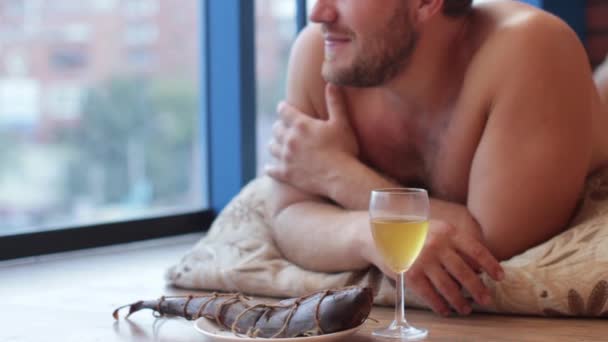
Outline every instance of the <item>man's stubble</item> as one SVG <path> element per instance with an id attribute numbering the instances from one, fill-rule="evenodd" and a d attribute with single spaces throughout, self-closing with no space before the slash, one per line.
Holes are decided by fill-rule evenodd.
<path id="1" fill-rule="evenodd" d="M 370 87 L 382 85 L 394 78 L 399 72 L 405 68 L 416 46 L 418 35 L 411 22 L 407 8 L 403 7 L 394 14 L 387 24 L 365 37 L 354 37 L 359 40 L 358 48 L 352 62 L 348 67 L 340 68 L 332 68 L 326 60 L 322 69 L 324 80 L 341 86 L 360 87 Z"/>

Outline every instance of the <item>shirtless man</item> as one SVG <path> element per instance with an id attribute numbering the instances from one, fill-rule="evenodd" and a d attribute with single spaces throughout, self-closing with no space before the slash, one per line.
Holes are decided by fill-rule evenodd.
<path id="1" fill-rule="evenodd" d="M 414 186 L 427 188 L 431 197 L 431 218 L 426 245 L 406 276 L 406 286 L 424 299 L 434 311 L 446 316 L 451 308 L 464 315 L 472 310 L 459 289 L 466 288 L 480 305 L 490 304 L 489 293 L 475 272 L 484 271 L 498 281 L 504 276 L 499 263 L 563 231 L 580 199 L 586 176 L 608 161 L 608 117 L 602 107 L 585 52 L 575 33 L 561 19 L 517 1 L 493 1 L 472 5 L 465 0 L 318 0 L 310 16 L 312 22 L 297 38 L 290 58 L 286 102 L 279 106 L 280 118 L 273 128 L 274 138 L 269 147 L 276 160 L 266 171 L 274 180 L 273 231 L 277 244 L 287 258 L 305 268 L 327 272 L 365 268 L 372 264 L 385 269 L 374 249 L 368 222 L 367 207 L 371 188 Z"/>

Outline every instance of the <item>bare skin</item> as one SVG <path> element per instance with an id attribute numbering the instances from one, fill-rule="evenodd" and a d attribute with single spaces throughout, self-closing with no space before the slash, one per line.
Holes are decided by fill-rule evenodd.
<path id="1" fill-rule="evenodd" d="M 318 24 L 307 27 L 294 45 L 290 62 L 286 103 L 279 105 L 280 118 L 273 128 L 274 138 L 269 147 L 277 163 L 268 166 L 267 173 L 274 178 L 273 229 L 276 242 L 286 257 L 306 268 L 323 271 L 353 270 L 374 264 L 390 275 L 374 250 L 366 211 L 371 188 L 395 186 L 423 186 L 431 195 L 431 222 L 425 247 L 406 275 L 406 284 L 440 314 L 448 314 L 450 307 L 465 315 L 472 310 L 459 289 L 464 286 L 481 306 L 489 303 L 488 292 L 475 273 L 482 270 L 498 281 L 503 277 L 498 261 L 510 258 L 564 230 L 579 199 L 586 176 L 608 161 L 608 137 L 602 132 L 608 120 L 594 84 L 585 52 L 574 33 L 558 19 L 524 4 L 509 1 L 478 4 L 469 15 L 450 19 L 441 13 L 442 0 L 382 0 L 318 0 L 310 19 Z M 351 87 L 348 78 L 339 88 L 326 83 L 340 83 L 356 63 L 356 57 L 390 49 L 375 46 L 369 41 L 401 6 L 407 6 L 410 29 L 399 33 L 404 38 L 412 30 L 418 33 L 417 43 L 401 69 L 393 76 L 375 85 Z"/>

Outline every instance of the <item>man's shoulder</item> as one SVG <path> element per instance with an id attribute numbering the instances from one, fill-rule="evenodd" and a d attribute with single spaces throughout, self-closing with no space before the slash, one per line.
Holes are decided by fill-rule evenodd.
<path id="1" fill-rule="evenodd" d="M 497 19 L 474 55 L 473 60 L 470 66 L 469 75 L 473 82 L 491 91 L 500 89 L 511 84 L 520 84 L 536 78 L 537 83 L 540 78 L 548 81 L 560 78 L 560 73 L 577 73 L 581 75 L 590 72 L 586 52 L 576 33 L 564 22 L 557 17 L 544 11 L 525 6 L 515 8 Z"/>
<path id="2" fill-rule="evenodd" d="M 587 108 L 592 87 L 591 71 L 585 49 L 574 31 L 560 19 L 542 10 L 522 8 L 524 10 L 516 10 L 497 21 L 476 52 L 467 71 L 463 93 L 463 102 L 477 104 L 480 108 L 479 112 L 485 120 L 500 118 L 501 125 L 495 125 L 494 134 L 501 129 L 511 130 L 522 122 L 539 122 L 549 118 L 566 122 L 571 119 L 572 112 L 582 115 L 582 108 Z M 568 111 L 574 102 L 578 110 Z"/>
<path id="3" fill-rule="evenodd" d="M 480 56 L 491 60 L 494 65 L 498 62 L 511 64 L 525 61 L 529 62 L 535 59 L 549 64 L 553 60 L 565 57 L 565 55 L 580 55 L 585 53 L 584 48 L 577 35 L 563 20 L 545 11 L 528 6 L 517 4 L 497 17 L 493 28 L 485 39 L 479 51 Z"/>
<path id="4" fill-rule="evenodd" d="M 315 24 L 310 24 L 301 31 L 292 46 L 289 62 L 287 76 L 287 84 L 286 95 L 287 101 L 305 113 L 320 117 L 326 117 L 324 89 L 326 83 L 322 76 L 322 66 L 324 58 L 324 43 L 322 33 L 319 25 Z"/>
<path id="5" fill-rule="evenodd" d="M 535 10 L 515 14 L 511 17 L 505 20 L 499 27 L 497 37 L 508 43 L 518 44 L 516 47 L 538 50 L 552 46 L 571 47 L 582 48 L 583 47 L 574 31 L 561 19 L 547 12 L 539 10 Z"/>

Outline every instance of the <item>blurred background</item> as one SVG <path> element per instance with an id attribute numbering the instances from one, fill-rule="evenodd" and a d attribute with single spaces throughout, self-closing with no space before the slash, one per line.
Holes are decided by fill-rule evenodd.
<path id="1" fill-rule="evenodd" d="M 123 219 L 199 207 L 206 202 L 200 190 L 202 163 L 198 127 L 200 104 L 200 2 L 196 0 L 0 0 L 0 231 L 3 235 Z"/>
<path id="2" fill-rule="evenodd" d="M 184 212 L 206 208 L 207 202 L 204 133 L 200 128 L 205 117 L 200 79 L 204 79 L 202 36 L 202 1 L 196 0 L 0 0 L 0 236 Z M 259 142 L 257 151 L 259 167 L 268 159 L 264 147 L 274 115 L 274 109 L 284 93 L 286 66 L 290 45 L 296 35 L 295 0 L 255 0 L 256 16 L 257 128 Z"/>

